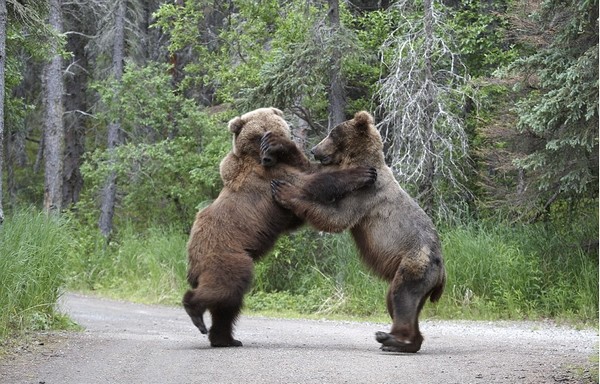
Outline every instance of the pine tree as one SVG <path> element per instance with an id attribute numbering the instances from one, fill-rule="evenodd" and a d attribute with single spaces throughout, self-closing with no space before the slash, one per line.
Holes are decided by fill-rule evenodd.
<path id="1" fill-rule="evenodd" d="M 528 198 L 538 202 L 538 208 L 533 220 L 538 219 L 556 200 L 565 199 L 575 202 L 582 198 L 598 196 L 598 69 L 598 1 L 567 2 L 556 0 L 544 2 L 540 14 L 540 28 L 550 34 L 548 45 L 538 48 L 537 52 L 517 62 L 512 68 L 522 74 L 532 89 L 516 106 L 519 117 L 518 128 L 540 140 L 541 144 L 535 151 L 515 162 L 524 170 L 528 184 L 527 188 L 532 195 Z"/>

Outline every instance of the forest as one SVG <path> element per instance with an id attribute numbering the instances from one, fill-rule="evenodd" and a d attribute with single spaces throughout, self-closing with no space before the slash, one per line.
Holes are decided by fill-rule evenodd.
<path id="1" fill-rule="evenodd" d="M 436 223 L 442 239 L 449 278 L 441 304 L 425 307 L 424 316 L 444 318 L 507 319 L 545 318 L 598 324 L 598 72 L 598 1 L 522 0 L 259 0 L 0 0 L 0 281 L 0 337 L 15 329 L 51 327 L 62 321 L 53 306 L 65 288 L 146 302 L 178 304 L 185 288 L 186 242 L 196 212 L 216 198 L 221 188 L 218 164 L 231 148 L 228 120 L 258 107 L 274 106 L 284 111 L 295 140 L 306 152 L 332 128 L 362 109 L 372 113 L 385 142 L 385 157 L 401 186 L 411 194 Z M 247 310 L 266 313 L 284 311 L 310 315 L 348 317 L 385 316 L 385 286 L 361 264 L 349 236 L 320 233 L 307 227 L 280 238 L 274 250 L 256 266 L 253 288 L 246 302 Z"/>

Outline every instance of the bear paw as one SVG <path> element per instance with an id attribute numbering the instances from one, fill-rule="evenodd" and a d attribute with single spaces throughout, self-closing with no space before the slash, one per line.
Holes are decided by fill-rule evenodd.
<path id="1" fill-rule="evenodd" d="M 232 347 L 242 347 L 243 345 L 241 341 L 233 339 L 232 339 L 228 341 L 211 341 L 210 346 L 211 344 L 211 347 L 219 348 Z"/>
<path id="2" fill-rule="evenodd" d="M 271 131 L 267 131 L 262 137 L 261 140 L 260 151 L 261 165 L 267 167 L 271 167 L 277 164 L 278 160 L 278 153 L 284 151 L 285 147 L 280 142 L 277 136 L 273 135 Z"/>
<path id="3" fill-rule="evenodd" d="M 360 167 L 357 169 L 360 173 L 356 185 L 356 190 L 364 187 L 370 186 L 374 184 L 377 178 L 377 172 L 376 168 L 372 167 Z"/>
<path id="4" fill-rule="evenodd" d="M 280 205 L 286 208 L 290 209 L 290 201 L 294 198 L 296 187 L 289 183 L 282 180 L 271 180 L 271 191 L 273 199 Z"/>
<path id="5" fill-rule="evenodd" d="M 397 339 L 392 335 L 385 332 L 380 331 L 376 333 L 376 340 L 383 345 L 379 348 L 383 351 L 389 352 L 393 352 L 416 353 L 420 348 L 420 342 L 418 345 L 409 341 L 402 341 Z"/>

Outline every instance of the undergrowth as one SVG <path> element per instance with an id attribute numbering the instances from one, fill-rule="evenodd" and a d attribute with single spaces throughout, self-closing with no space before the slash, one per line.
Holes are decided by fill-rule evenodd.
<path id="1" fill-rule="evenodd" d="M 0 337 L 25 329 L 44 329 L 65 321 L 54 309 L 62 289 L 91 292 L 106 296 L 143 302 L 179 305 L 187 286 L 185 279 L 187 266 L 186 251 L 187 233 L 177 228 L 152 228 L 140 233 L 133 225 L 124 225 L 108 245 L 95 228 L 89 229 L 30 210 L 26 210 L 9 216 L 0 229 Z M 598 218 L 596 212 L 587 216 L 581 215 L 562 226 L 545 223 L 530 225 L 486 222 L 440 227 L 445 264 L 448 276 L 445 291 L 439 303 L 425 305 L 421 318 L 456 319 L 552 319 L 586 325 L 598 325 L 598 248 L 589 246 L 589 240 L 597 239 Z M 255 265 L 255 279 L 246 300 L 245 313 L 278 314 L 297 314 L 301 316 L 379 320 L 388 319 L 385 300 L 388 284 L 375 276 L 364 266 L 349 235 L 324 234 L 306 228 L 280 238 L 272 252 Z"/>
<path id="2" fill-rule="evenodd" d="M 26 209 L 7 216 L 0 228 L 0 340 L 30 330 L 43 330 L 51 328 L 64 328 L 70 325 L 69 320 L 56 311 L 56 304 L 65 282 L 67 262 L 67 253 L 70 247 L 69 227 L 65 221 L 37 212 L 33 209 Z"/>
<path id="3" fill-rule="evenodd" d="M 550 224 L 528 225 L 513 225 L 498 223 L 479 223 L 439 228 L 448 278 L 444 294 L 438 304 L 425 304 L 422 317 L 452 319 L 535 319 L 550 318 L 572 322 L 598 324 L 598 258 L 597 249 L 591 251 L 582 246 L 586 239 L 593 239 L 598 227 L 592 217 L 582 217 L 570 226 L 557 227 Z M 375 276 L 363 265 L 349 234 L 331 235 L 304 229 L 280 238 L 272 252 L 255 265 L 255 277 L 251 291 L 246 297 L 246 312 L 271 313 L 287 312 L 316 316 L 380 319 L 387 317 L 385 300 L 388 284 Z M 185 289 L 187 234 L 175 229 L 152 229 L 140 234 L 125 227 L 110 245 L 106 247 L 101 235 L 80 235 L 80 251 L 71 261 L 70 289 L 94 291 L 108 296 L 139 301 L 179 305 Z"/>

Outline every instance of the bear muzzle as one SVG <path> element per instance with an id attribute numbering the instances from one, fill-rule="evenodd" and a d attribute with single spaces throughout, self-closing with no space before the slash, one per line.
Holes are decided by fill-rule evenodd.
<path id="1" fill-rule="evenodd" d="M 331 164 L 333 160 L 332 156 L 326 155 L 320 151 L 319 152 L 318 146 L 314 146 L 310 151 L 313 156 L 314 156 L 315 160 L 319 161 L 322 165 L 329 165 Z"/>

